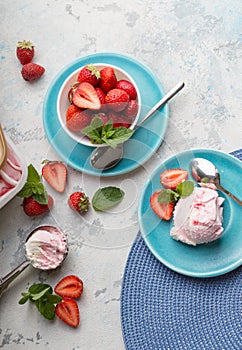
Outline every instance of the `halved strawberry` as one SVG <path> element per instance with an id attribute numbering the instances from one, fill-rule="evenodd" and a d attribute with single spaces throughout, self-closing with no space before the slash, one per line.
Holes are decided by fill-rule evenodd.
<path id="1" fill-rule="evenodd" d="M 131 100 L 135 100 L 137 96 L 137 92 L 134 86 L 130 81 L 124 79 L 117 81 L 116 88 L 117 88 L 121 89 L 127 92 Z"/>
<path id="2" fill-rule="evenodd" d="M 61 302 L 57 303 L 56 307 L 55 308 L 55 314 L 62 320 L 69 325 L 73 327 L 77 327 L 78 326 L 80 321 L 79 310 L 78 306 L 75 300 L 67 298 L 63 298 Z"/>
<path id="3" fill-rule="evenodd" d="M 87 109 L 91 109 L 96 110 L 100 109 L 101 105 L 100 99 L 99 98 L 95 89 L 91 84 L 86 82 L 81 82 L 78 86 L 74 93 L 72 98 L 73 104 L 80 108 Z"/>
<path id="4" fill-rule="evenodd" d="M 174 190 L 180 183 L 188 179 L 188 171 L 180 168 L 172 168 L 174 169 L 170 169 L 163 171 L 160 175 L 160 181 L 161 183 L 165 188 L 172 189 Z"/>
<path id="5" fill-rule="evenodd" d="M 150 200 L 150 205 L 153 211 L 161 218 L 161 219 L 169 221 L 172 217 L 173 212 L 175 204 L 174 202 L 165 203 L 165 204 L 158 202 L 158 198 L 159 194 L 164 190 L 158 190 L 151 195 Z"/>
<path id="6" fill-rule="evenodd" d="M 117 83 L 117 80 L 114 69 L 111 67 L 104 67 L 104 68 L 100 70 L 100 80 L 99 85 L 102 90 L 107 93 L 107 92 L 115 87 Z"/>
<path id="7" fill-rule="evenodd" d="M 55 293 L 61 296 L 62 297 L 76 298 L 80 297 L 83 291 L 83 283 L 81 279 L 74 275 L 70 275 L 65 277 L 60 281 L 58 282 L 54 289 Z"/>
<path id="8" fill-rule="evenodd" d="M 44 165 L 42 168 L 42 175 L 46 182 L 54 189 L 58 192 L 64 192 L 66 186 L 67 170 L 67 169 L 64 163 L 57 161 L 44 161 Z"/>
<path id="9" fill-rule="evenodd" d="M 91 120 L 91 118 L 88 111 L 87 110 L 83 110 L 78 107 L 74 105 L 70 105 L 67 110 L 66 113 L 66 125 L 71 131 L 78 132 L 80 131 L 88 125 L 90 124 Z"/>
<path id="10" fill-rule="evenodd" d="M 115 88 L 111 90 L 107 93 L 106 98 L 105 100 L 108 105 L 109 108 L 117 112 L 119 112 L 123 110 L 127 107 L 129 99 L 129 96 L 124 90 Z"/>

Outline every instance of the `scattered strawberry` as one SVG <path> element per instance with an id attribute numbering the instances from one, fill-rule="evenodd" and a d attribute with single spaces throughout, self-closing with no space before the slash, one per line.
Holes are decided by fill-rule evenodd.
<path id="1" fill-rule="evenodd" d="M 106 111 L 107 110 L 106 101 L 105 102 L 106 95 L 102 89 L 98 87 L 95 89 L 99 98 L 101 105 L 101 109 L 102 111 Z"/>
<path id="2" fill-rule="evenodd" d="M 45 68 L 39 65 L 32 62 L 25 64 L 22 68 L 21 73 L 24 80 L 29 81 L 34 81 L 38 79 L 44 74 L 45 70 Z"/>
<path id="3" fill-rule="evenodd" d="M 116 88 L 109 91 L 106 96 L 106 103 L 108 104 L 109 108 L 117 112 L 119 112 L 125 109 L 127 105 L 129 100 L 129 96 L 124 90 L 118 89 L 117 90 Z"/>
<path id="4" fill-rule="evenodd" d="M 135 100 L 137 96 L 137 92 L 133 84 L 129 81 L 122 79 L 124 80 L 119 80 L 116 85 L 116 89 L 117 88 L 121 89 L 127 92 L 130 98 L 130 100 Z"/>
<path id="5" fill-rule="evenodd" d="M 161 192 L 163 192 L 163 190 L 158 190 L 151 195 L 150 200 L 150 205 L 153 211 L 162 219 L 167 221 L 171 219 L 173 212 L 175 204 L 173 200 L 173 202 L 166 203 L 162 203 L 158 202 L 158 197 Z"/>
<path id="6" fill-rule="evenodd" d="M 74 105 L 70 105 L 67 110 L 66 113 L 66 124 L 68 128 L 72 131 L 77 132 L 81 131 L 83 128 L 90 124 L 91 119 L 89 114 L 88 111 L 80 109 L 80 108 Z"/>
<path id="7" fill-rule="evenodd" d="M 73 327 L 77 327 L 78 326 L 80 321 L 79 310 L 78 306 L 75 300 L 67 298 L 63 298 L 61 302 L 57 303 L 55 307 L 55 314 L 62 320 L 69 325 Z"/>
<path id="8" fill-rule="evenodd" d="M 107 93 L 107 92 L 115 87 L 117 83 L 117 80 L 114 69 L 111 67 L 106 67 L 100 70 L 100 80 L 99 85 L 102 90 Z"/>
<path id="9" fill-rule="evenodd" d="M 100 76 L 100 74 L 99 70 L 95 67 L 92 65 L 90 64 L 81 69 L 81 70 L 78 75 L 77 81 L 80 83 L 85 82 L 89 83 L 94 86 L 94 87 L 98 85 Z"/>
<path id="10" fill-rule="evenodd" d="M 166 188 L 174 190 L 180 183 L 188 179 L 188 171 L 183 169 L 177 168 L 173 168 L 175 169 L 170 169 L 163 171 L 160 175 L 160 181 L 162 185 Z"/>
<path id="11" fill-rule="evenodd" d="M 136 116 L 138 112 L 138 108 L 139 108 L 137 100 L 130 100 L 128 103 L 128 104 L 124 111 L 123 110 L 124 115 L 130 118 L 134 117 Z"/>
<path id="12" fill-rule="evenodd" d="M 22 65 L 24 65 L 31 62 L 34 56 L 34 48 L 33 44 L 29 41 L 23 40 L 24 41 L 19 41 L 16 49 L 16 53 L 17 57 Z"/>
<path id="13" fill-rule="evenodd" d="M 72 210 L 77 212 L 81 214 L 83 214 L 87 212 L 89 207 L 89 198 L 82 192 L 78 191 L 73 193 L 69 196 L 68 203 L 69 205 Z"/>
<path id="14" fill-rule="evenodd" d="M 53 199 L 49 194 L 48 196 L 48 204 L 42 204 L 38 202 L 31 196 L 29 197 L 25 197 L 23 201 L 23 209 L 25 213 L 29 216 L 36 216 L 41 215 L 48 212 L 52 208 L 54 203 Z"/>
<path id="15" fill-rule="evenodd" d="M 73 275 L 70 275 L 65 277 L 60 281 L 58 282 L 54 289 L 55 293 L 61 297 L 76 298 L 80 297 L 83 291 L 83 282 L 77 276 Z"/>
<path id="16" fill-rule="evenodd" d="M 101 105 L 99 98 L 95 89 L 90 83 L 84 82 L 79 84 L 73 95 L 73 102 L 77 107 L 85 109 L 89 109 L 96 110 L 100 109 Z"/>
<path id="17" fill-rule="evenodd" d="M 68 99 L 70 103 L 72 103 L 73 97 L 73 95 L 77 88 L 80 83 L 78 82 L 77 82 L 73 84 L 70 89 L 68 93 Z"/>
<path id="18" fill-rule="evenodd" d="M 44 165 L 42 168 L 42 175 L 46 182 L 54 189 L 58 192 L 64 192 L 66 186 L 67 170 L 67 169 L 64 163 L 56 161 L 43 161 Z"/>

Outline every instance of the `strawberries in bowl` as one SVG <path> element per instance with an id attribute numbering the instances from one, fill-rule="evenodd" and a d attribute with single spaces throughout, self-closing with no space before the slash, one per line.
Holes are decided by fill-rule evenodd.
<path id="1" fill-rule="evenodd" d="M 98 63 L 88 64 L 76 70 L 64 81 L 58 95 L 57 104 L 57 109 L 58 117 L 62 127 L 71 138 L 77 142 L 87 146 L 98 147 L 115 144 L 119 142 L 118 137 L 122 134 L 122 139 L 130 137 L 132 128 L 137 122 L 139 118 L 141 107 L 141 97 L 137 85 L 131 76 L 126 72 L 118 67 L 108 64 Z M 109 137 L 114 139 L 109 140 Z"/>

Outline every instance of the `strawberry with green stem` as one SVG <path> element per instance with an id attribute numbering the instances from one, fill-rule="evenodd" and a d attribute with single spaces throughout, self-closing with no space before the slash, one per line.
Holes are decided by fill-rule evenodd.
<path id="1" fill-rule="evenodd" d="M 35 53 L 33 44 L 29 41 L 23 40 L 24 41 L 19 41 L 16 49 L 16 53 L 17 57 L 22 65 L 24 65 L 31 62 L 34 56 L 34 52 Z"/>

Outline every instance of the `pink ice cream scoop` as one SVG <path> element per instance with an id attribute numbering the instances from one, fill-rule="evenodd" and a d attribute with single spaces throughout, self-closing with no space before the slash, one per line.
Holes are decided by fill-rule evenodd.
<path id="1" fill-rule="evenodd" d="M 191 195 L 183 199 L 179 199 L 174 211 L 174 225 L 171 230 L 170 234 L 174 239 L 190 245 L 196 246 L 198 244 L 209 243 L 221 237 L 223 230 L 222 224 L 223 218 L 223 211 L 222 204 L 224 200 L 222 197 L 219 197 L 217 191 L 209 188 L 200 187 L 196 187 Z"/>

